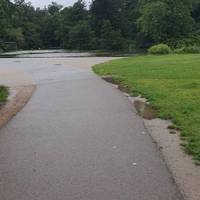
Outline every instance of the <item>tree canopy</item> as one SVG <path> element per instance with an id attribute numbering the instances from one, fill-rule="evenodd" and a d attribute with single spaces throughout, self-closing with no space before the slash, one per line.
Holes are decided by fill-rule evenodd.
<path id="1" fill-rule="evenodd" d="M 73 6 L 65 7 L 54 2 L 44 8 L 35 8 L 29 3 L 27 3 L 23 0 L 15 0 L 14 3 L 8 0 L 0 0 L 0 49 L 6 49 L 5 42 L 12 42 L 16 43 L 19 49 L 29 49 L 60 48 L 84 50 L 98 49 L 109 50 L 119 50 L 139 48 L 145 48 L 153 44 L 162 42 L 174 46 L 178 46 L 179 42 L 194 38 L 193 34 L 200 40 L 200 0 L 93 0 L 88 8 L 83 0 L 78 0 Z"/>

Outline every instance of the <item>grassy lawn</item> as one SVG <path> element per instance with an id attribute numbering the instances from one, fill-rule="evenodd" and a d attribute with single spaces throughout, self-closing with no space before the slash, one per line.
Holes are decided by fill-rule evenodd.
<path id="1" fill-rule="evenodd" d="M 200 163 L 200 55 L 196 54 L 189 54 L 187 55 L 178 55 L 156 56 L 142 56 L 132 57 L 124 59 L 111 61 L 106 63 L 94 66 L 94 70 L 97 74 L 104 75 L 115 75 L 122 85 L 129 87 L 131 95 L 141 94 L 149 99 L 153 107 L 157 110 L 160 117 L 166 119 L 171 119 L 181 131 L 183 139 L 187 141 L 184 145 L 186 152 L 192 155 L 197 162 Z"/>
<path id="2" fill-rule="evenodd" d="M 8 89 L 6 87 L 2 86 L 0 86 L 0 105 L 3 103 L 5 103 L 7 99 L 8 95 Z"/>

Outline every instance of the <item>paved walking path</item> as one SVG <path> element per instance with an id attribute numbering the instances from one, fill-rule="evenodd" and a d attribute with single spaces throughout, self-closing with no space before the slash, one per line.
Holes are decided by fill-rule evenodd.
<path id="1" fill-rule="evenodd" d="M 172 178 L 155 145 L 143 125 L 142 120 L 138 117 L 134 108 L 122 93 L 92 73 L 90 67 L 96 63 L 107 61 L 112 58 L 98 58 L 36 58 L 0 59 L 0 71 L 4 69 L 22 71 L 28 74 L 38 86 L 36 91 L 32 98 L 22 111 L 15 116 L 7 125 L 0 130 L 0 200 L 6 200 L 176 200 L 181 199 Z M 16 84 L 23 84 L 23 81 L 16 81 Z"/>

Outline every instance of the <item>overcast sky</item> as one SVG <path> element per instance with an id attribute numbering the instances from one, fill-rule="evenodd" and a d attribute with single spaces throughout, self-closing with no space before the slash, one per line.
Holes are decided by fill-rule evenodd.
<path id="1" fill-rule="evenodd" d="M 26 2 L 31 2 L 34 7 L 39 7 L 43 8 L 45 6 L 49 4 L 53 1 L 58 3 L 59 4 L 66 6 L 70 6 L 74 4 L 77 0 L 26 0 Z M 89 2 L 92 0 L 84 0 L 87 4 Z"/>

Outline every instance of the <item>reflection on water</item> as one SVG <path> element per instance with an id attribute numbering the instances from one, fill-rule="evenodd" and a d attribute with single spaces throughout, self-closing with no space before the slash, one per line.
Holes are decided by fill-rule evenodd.
<path id="1" fill-rule="evenodd" d="M 53 58 L 72 57 L 88 57 L 95 56 L 95 53 L 89 52 L 78 52 L 74 51 L 56 50 L 29 50 L 25 51 L 9 52 L 3 53 L 2 52 L 1 57 L 8 57 L 25 58 Z"/>

